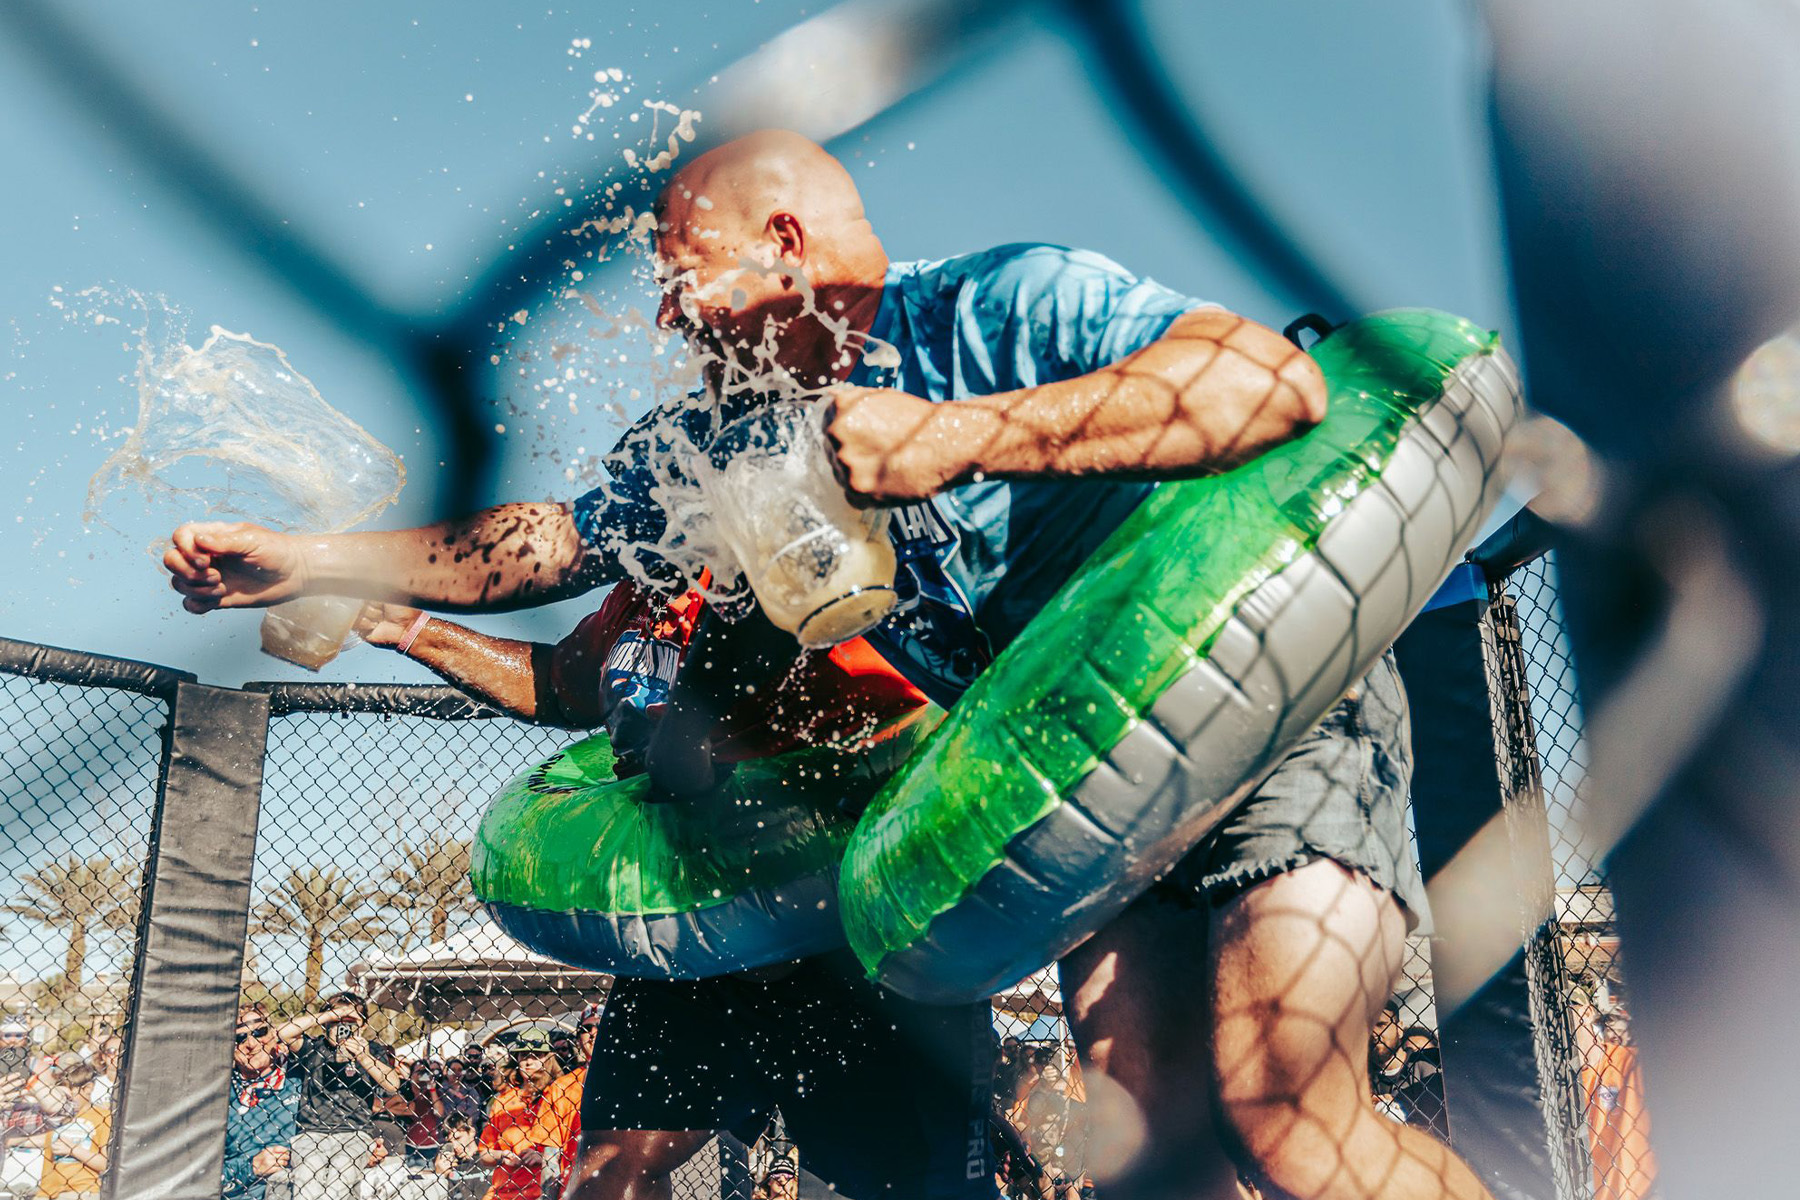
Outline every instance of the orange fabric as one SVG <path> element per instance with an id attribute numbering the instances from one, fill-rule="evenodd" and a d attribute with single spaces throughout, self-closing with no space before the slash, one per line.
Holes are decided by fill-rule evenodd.
<path id="1" fill-rule="evenodd" d="M 1594 1171 L 1594 1200 L 1648 1200 L 1656 1180 L 1656 1163 L 1649 1144 L 1650 1120 L 1644 1097 L 1643 1073 L 1634 1047 L 1602 1042 L 1582 1070 L 1582 1084 L 1586 1100 L 1591 1153 Z"/>
<path id="2" fill-rule="evenodd" d="M 1066 1070 L 1067 1084 L 1065 1090 L 1068 1097 L 1071 1101 L 1086 1103 L 1087 1099 L 1084 1074 L 1079 1059 L 1070 1053 Z"/>
<path id="3" fill-rule="evenodd" d="M 110 1108 L 101 1108 L 87 1102 L 74 1120 L 40 1138 L 44 1161 L 38 1192 L 41 1197 L 58 1197 L 67 1194 L 99 1194 L 100 1174 L 72 1158 L 59 1158 L 51 1151 L 55 1142 L 83 1143 L 104 1155 L 110 1139 L 111 1123 Z"/>
<path id="4" fill-rule="evenodd" d="M 726 714 L 712 734 L 715 758 L 725 763 L 770 756 L 803 746 L 826 742 L 851 743 L 886 723 L 926 705 L 926 698 L 863 639 L 854 639 L 823 654 L 806 654 L 774 686 L 771 695 L 749 698 Z M 684 654 L 705 604 L 698 590 L 669 601 L 650 595 L 629 580 L 616 585 L 601 606 L 555 647 L 551 664 L 551 686 L 566 715 L 579 724 L 603 724 L 607 659 L 619 639 L 629 631 L 673 654 Z M 677 664 L 651 658 L 656 669 L 672 679 Z"/>
<path id="5" fill-rule="evenodd" d="M 586 1068 L 563 1074 L 546 1089 L 536 1121 L 526 1135 L 531 1144 L 560 1151 L 562 1171 L 565 1175 L 574 1157 L 575 1141 L 579 1131 L 580 1107 Z"/>
<path id="6" fill-rule="evenodd" d="M 516 1154 L 528 1148 L 528 1133 L 538 1119 L 544 1096 L 529 1098 L 520 1088 L 507 1089 L 496 1096 L 490 1105 L 488 1121 L 479 1135 L 479 1144 L 486 1150 L 508 1150 Z M 539 1200 L 541 1193 L 541 1167 L 513 1166 L 495 1166 L 491 1184 L 483 1200 Z"/>

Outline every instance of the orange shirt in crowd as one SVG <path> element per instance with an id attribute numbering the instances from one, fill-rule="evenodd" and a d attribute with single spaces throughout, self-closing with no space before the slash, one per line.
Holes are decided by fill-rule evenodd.
<path id="1" fill-rule="evenodd" d="M 521 1088 L 513 1087 L 500 1092 L 490 1104 L 488 1121 L 479 1135 L 479 1144 L 486 1150 L 505 1150 L 521 1155 L 532 1148 L 528 1132 L 537 1122 L 546 1092 L 530 1098 Z M 541 1193 L 541 1167 L 498 1165 L 483 1200 L 539 1200 Z"/>
<path id="2" fill-rule="evenodd" d="M 111 1109 L 87 1103 L 76 1117 L 39 1138 L 44 1160 L 38 1193 L 39 1197 L 60 1197 L 73 1194 L 97 1194 L 100 1190 L 100 1173 L 72 1157 L 59 1156 L 54 1152 L 57 1141 L 104 1155 L 109 1143 L 111 1128 Z"/>
<path id="3" fill-rule="evenodd" d="M 560 1155 L 560 1173 L 566 1177 L 573 1162 L 576 1138 L 579 1132 L 580 1109 L 585 1073 L 583 1069 L 564 1073 L 546 1089 L 536 1121 L 526 1136 L 531 1143 L 537 1146 L 558 1151 Z"/>
<path id="4" fill-rule="evenodd" d="M 1648 1200 L 1656 1180 L 1656 1163 L 1649 1144 L 1650 1120 L 1644 1097 L 1643 1075 L 1635 1047 L 1603 1041 L 1594 1049 L 1581 1073 L 1587 1108 L 1590 1144 L 1594 1173 L 1594 1200 Z"/>

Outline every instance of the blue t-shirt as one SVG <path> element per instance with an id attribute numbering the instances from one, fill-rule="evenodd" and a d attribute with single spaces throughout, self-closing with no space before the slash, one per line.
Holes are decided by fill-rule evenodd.
<path id="1" fill-rule="evenodd" d="M 297 1133 L 297 1118 L 303 1084 L 303 1074 L 286 1061 L 275 1066 L 265 1078 L 252 1084 L 233 1074 L 231 1105 L 227 1112 L 222 1196 L 231 1200 L 263 1200 L 267 1179 L 256 1175 L 253 1168 L 254 1157 L 265 1148 L 275 1146 L 291 1149 Z"/>
<path id="2" fill-rule="evenodd" d="M 896 388 L 938 403 L 1072 379 L 1116 362 L 1160 337 L 1178 316 L 1202 304 L 1146 279 L 1139 280 L 1102 255 L 1048 245 L 1016 244 L 940 261 L 890 264 L 871 336 L 898 351 L 898 368 L 856 367 L 851 384 Z M 1147 482 L 1098 480 L 990 480 L 961 486 L 894 510 L 889 532 L 899 560 L 899 607 L 868 639 L 904 674 L 940 704 L 951 704 L 1151 490 Z M 613 479 L 576 501 L 574 518 L 583 537 L 594 546 L 657 542 L 666 530 L 653 463 L 667 463 L 670 446 L 683 439 L 704 446 L 710 425 L 728 416 L 689 405 L 652 414 L 627 435 L 606 462 Z M 656 578 L 659 565 L 643 560 L 645 572 Z"/>

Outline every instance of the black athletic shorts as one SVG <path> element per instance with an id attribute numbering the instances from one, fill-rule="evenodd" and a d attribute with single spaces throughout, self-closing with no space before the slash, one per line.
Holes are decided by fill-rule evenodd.
<path id="1" fill-rule="evenodd" d="M 1268 879 L 1319 859 L 1329 859 L 1365 876 L 1400 900 L 1411 932 L 1431 933 L 1428 902 L 1413 846 L 1407 814 L 1413 765 L 1409 705 L 1391 650 L 1288 753 L 1278 767 L 1227 821 L 1152 887 L 1152 897 L 1218 905 Z"/>
<path id="2" fill-rule="evenodd" d="M 606 1003 L 586 1079 L 581 1114 L 582 1130 L 726 1130 L 751 1143 L 779 1106 L 804 1168 L 854 1200 L 990 1200 L 995 1194 L 987 1131 L 995 1046 L 991 1008 L 986 1002 L 957 1006 L 921 1005 L 869 983 L 848 950 L 804 960 L 781 974 L 732 975 L 693 982 L 618 978 Z"/>

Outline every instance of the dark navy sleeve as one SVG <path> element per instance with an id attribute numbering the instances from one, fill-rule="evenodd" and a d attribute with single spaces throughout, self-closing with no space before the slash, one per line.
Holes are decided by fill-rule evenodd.
<path id="1" fill-rule="evenodd" d="M 240 1110 L 234 1101 L 228 1113 L 226 1125 L 225 1151 L 222 1181 L 222 1196 L 237 1197 L 248 1195 L 257 1178 L 252 1168 L 252 1162 L 259 1149 L 249 1131 L 249 1116 L 254 1110 Z"/>
<path id="2" fill-rule="evenodd" d="M 655 495 L 658 480 L 654 463 L 666 460 L 671 447 L 670 429 L 684 430 L 690 407 L 674 411 L 660 407 L 633 425 L 601 461 L 610 478 L 577 499 L 572 508 L 573 521 L 586 546 L 600 553 L 600 568 L 596 575 L 601 581 L 618 580 L 634 573 L 626 564 L 630 559 L 642 570 L 638 574 L 657 580 L 667 573 L 667 565 L 649 549 L 663 540 L 667 529 L 667 514 Z"/>

